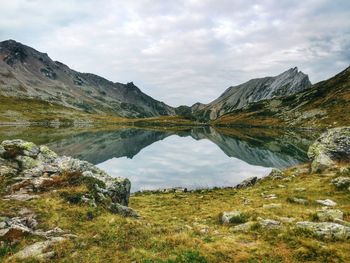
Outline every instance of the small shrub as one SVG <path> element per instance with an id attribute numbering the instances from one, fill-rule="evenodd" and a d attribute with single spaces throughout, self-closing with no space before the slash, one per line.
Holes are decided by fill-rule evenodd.
<path id="1" fill-rule="evenodd" d="M 61 197 L 66 201 L 71 204 L 78 204 L 82 203 L 82 198 L 84 194 L 85 193 L 77 192 L 69 192 L 65 191 L 60 193 L 60 197 Z"/>

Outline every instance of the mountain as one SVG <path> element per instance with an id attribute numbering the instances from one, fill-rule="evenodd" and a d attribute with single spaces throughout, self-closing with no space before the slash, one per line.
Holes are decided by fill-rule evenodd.
<path id="1" fill-rule="evenodd" d="M 349 125 L 350 121 L 350 66 L 342 72 L 327 80 L 315 84 L 303 91 L 292 95 L 279 98 L 274 98 L 269 100 L 265 100 L 250 104 L 246 107 L 227 113 L 213 122 L 217 125 L 242 125 L 261 126 L 308 127 L 323 128 Z"/>
<path id="2" fill-rule="evenodd" d="M 262 100 L 285 96 L 297 93 L 312 87 L 308 77 L 308 76 L 300 71 L 296 67 L 288 70 L 274 77 L 268 77 L 253 79 L 240 85 L 230 87 L 217 99 L 206 105 L 197 103 L 192 106 L 192 111 L 197 118 L 214 120 L 223 115 L 232 111 L 246 107 L 248 104 Z"/>
<path id="3" fill-rule="evenodd" d="M 120 116 L 123 117 L 152 117 L 166 115 L 174 115 L 176 110 L 162 102 L 160 102 L 145 94 L 131 82 L 127 84 L 115 83 L 94 74 L 77 72 L 60 62 L 54 61 L 46 54 L 12 40 L 0 42 L 0 95 L 11 97 L 36 99 L 91 113 L 100 113 Z"/>

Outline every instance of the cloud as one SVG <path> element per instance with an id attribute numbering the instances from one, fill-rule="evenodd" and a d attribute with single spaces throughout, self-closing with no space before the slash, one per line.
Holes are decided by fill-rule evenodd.
<path id="1" fill-rule="evenodd" d="M 171 105 L 190 104 L 200 101 L 206 103 L 217 97 L 229 86 L 239 84 L 252 78 L 278 74 L 291 67 L 297 66 L 310 76 L 313 83 L 330 77 L 350 64 L 350 2 L 345 0 L 327 1 L 323 0 L 293 1 L 279 1 L 275 0 L 253 1 L 212 0 L 168 1 L 155 0 L 131 1 L 64 0 L 60 1 L 28 0 L 12 0 L 2 4 L 2 15 L 0 19 L 0 39 L 13 38 L 50 55 L 53 59 L 60 60 L 76 70 L 95 73 L 117 82 L 133 81 L 146 93 Z"/>

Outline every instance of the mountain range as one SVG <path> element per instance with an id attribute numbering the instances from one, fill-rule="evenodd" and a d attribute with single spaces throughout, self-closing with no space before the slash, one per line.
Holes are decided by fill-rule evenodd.
<path id="1" fill-rule="evenodd" d="M 172 107 L 145 94 L 131 82 L 124 84 L 110 81 L 102 77 L 89 73 L 81 73 L 71 69 L 63 63 L 52 60 L 48 55 L 13 40 L 0 41 L 0 96 L 3 103 L 7 101 L 20 100 L 21 104 L 33 101 L 43 103 L 45 110 L 40 114 L 53 115 L 48 111 L 53 104 L 63 107 L 53 111 L 74 115 L 77 111 L 95 115 L 114 116 L 129 118 L 139 118 L 179 116 L 197 122 L 204 122 L 219 125 L 239 125 L 272 126 L 276 125 L 299 126 L 332 126 L 334 121 L 338 124 L 348 123 L 349 118 L 341 108 L 348 109 L 350 97 L 350 72 L 348 68 L 331 79 L 312 85 L 307 75 L 294 67 L 276 76 L 252 79 L 240 85 L 230 87 L 215 100 L 207 104 L 197 103 L 191 106 Z M 0 121 L 22 113 L 26 111 L 13 112 L 5 105 L 5 112 L 0 112 Z"/>

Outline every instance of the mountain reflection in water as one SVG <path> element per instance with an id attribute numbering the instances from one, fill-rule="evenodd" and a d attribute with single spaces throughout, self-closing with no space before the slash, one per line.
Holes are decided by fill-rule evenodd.
<path id="1" fill-rule="evenodd" d="M 262 176 L 268 173 L 273 167 L 282 168 L 305 162 L 307 158 L 306 152 L 309 145 L 314 139 L 307 132 L 302 133 L 293 131 L 279 131 L 267 129 L 241 129 L 200 127 L 189 129 L 182 128 L 178 131 L 162 129 L 163 130 L 132 128 L 117 128 L 113 130 L 102 131 L 94 130 L 82 131 L 78 129 L 31 128 L 1 127 L 0 132 L 0 140 L 20 138 L 40 144 L 45 144 L 61 155 L 67 155 L 88 161 L 98 166 L 114 176 L 123 176 L 129 178 L 132 183 L 132 190 L 168 188 L 180 186 L 190 188 L 233 186 L 249 176 Z"/>

